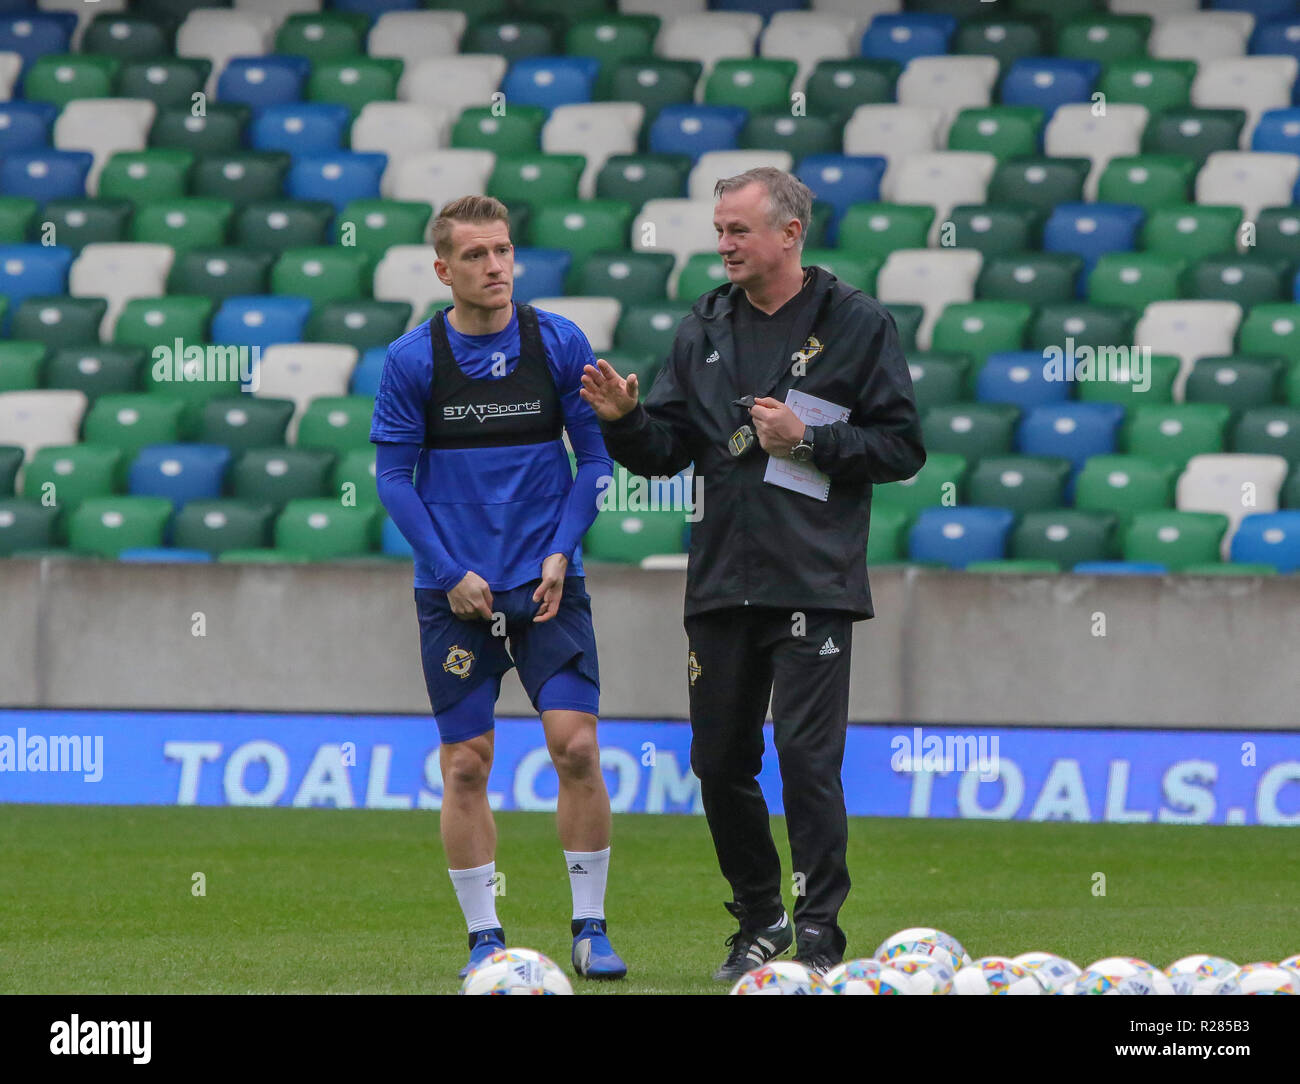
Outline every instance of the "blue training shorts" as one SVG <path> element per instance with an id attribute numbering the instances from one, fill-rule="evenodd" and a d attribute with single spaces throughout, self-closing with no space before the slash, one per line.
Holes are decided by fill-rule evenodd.
<path id="1" fill-rule="evenodd" d="M 583 576 L 566 577 L 559 610 L 549 621 L 539 624 L 532 622 L 541 604 L 531 599 L 540 580 L 512 589 L 493 593 L 493 611 L 504 616 L 504 622 L 459 618 L 452 613 L 445 591 L 415 588 L 424 675 L 430 700 L 443 742 L 463 741 L 490 730 L 501 676 L 514 665 L 536 711 L 564 709 L 598 713 L 599 672 L 589 597 Z M 493 635 L 494 624 L 499 630 L 504 623 L 504 635 Z"/>

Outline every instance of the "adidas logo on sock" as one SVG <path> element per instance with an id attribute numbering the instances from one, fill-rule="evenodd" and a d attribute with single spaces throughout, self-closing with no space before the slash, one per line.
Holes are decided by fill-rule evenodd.
<path id="1" fill-rule="evenodd" d="M 574 863 L 567 871 L 571 874 L 586 874 L 589 872 L 578 863 Z"/>
<path id="2" fill-rule="evenodd" d="M 840 653 L 840 649 L 834 644 L 832 638 L 828 637 L 820 649 L 819 655 L 824 656 L 832 655 Z"/>

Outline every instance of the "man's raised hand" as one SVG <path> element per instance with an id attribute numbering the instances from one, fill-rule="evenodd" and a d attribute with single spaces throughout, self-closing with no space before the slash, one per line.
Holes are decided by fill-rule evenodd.
<path id="1" fill-rule="evenodd" d="M 624 380 L 605 359 L 598 359 L 596 366 L 585 365 L 581 381 L 580 395 L 591 407 L 599 419 L 605 421 L 614 421 L 628 414 L 635 406 L 638 400 L 638 382 L 635 372 Z"/>

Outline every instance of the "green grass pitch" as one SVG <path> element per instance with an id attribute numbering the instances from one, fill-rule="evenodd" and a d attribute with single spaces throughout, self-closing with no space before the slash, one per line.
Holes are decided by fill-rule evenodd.
<path id="1" fill-rule="evenodd" d="M 464 928 L 446 872 L 434 814 L 417 812 L 147 807 L 0 806 L 0 868 L 8 872 L 0 903 L 0 993 L 454 993 L 467 951 Z M 1084 965 L 1105 955 L 1137 955 L 1163 966 L 1189 952 L 1214 952 L 1240 963 L 1281 958 L 1300 950 L 1300 916 L 1294 880 L 1296 836 L 1285 828 L 856 819 L 851 822 L 850 867 L 855 885 L 841 917 L 852 955 L 870 955 L 885 936 L 909 925 L 936 925 L 962 940 L 972 956 L 1047 950 Z M 721 993 L 708 977 L 726 953 L 722 942 L 735 926 L 720 904 L 729 897 L 702 817 L 619 815 L 615 820 L 608 908 L 612 940 L 630 965 L 629 979 L 611 985 L 575 981 L 576 993 Z M 506 874 L 506 892 L 498 904 L 508 943 L 543 950 L 569 972 L 569 884 L 549 814 L 499 813 L 498 869 Z M 786 865 L 787 898 L 790 882 L 783 819 L 774 817 L 773 830 Z M 193 874 L 206 877 L 206 896 L 193 895 Z M 1105 896 L 1093 894 L 1097 873 L 1105 874 Z"/>

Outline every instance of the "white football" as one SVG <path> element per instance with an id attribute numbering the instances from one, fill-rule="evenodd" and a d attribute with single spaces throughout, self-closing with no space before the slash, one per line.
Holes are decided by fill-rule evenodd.
<path id="1" fill-rule="evenodd" d="M 822 976 L 793 961 L 774 961 L 748 972 L 735 983 L 728 993 L 735 995 L 827 995 L 834 993 Z"/>
<path id="2" fill-rule="evenodd" d="M 1070 960 L 1050 953 L 1040 952 L 1027 952 L 1014 957 L 1013 961 L 1028 970 L 1038 981 L 1044 994 L 1058 995 L 1064 993 L 1064 987 L 1075 979 L 1081 973 L 1081 969 Z"/>
<path id="3" fill-rule="evenodd" d="M 1108 957 L 1097 961 L 1085 968 L 1074 981 L 1072 993 L 1082 995 L 1172 995 L 1175 990 L 1167 975 L 1143 959 L 1128 957 Z"/>
<path id="4" fill-rule="evenodd" d="M 1007 957 L 982 957 L 957 972 L 954 981 L 953 993 L 960 995 L 1037 995 L 1042 993 L 1042 987 L 1030 971 Z"/>
<path id="5" fill-rule="evenodd" d="M 956 970 L 950 960 L 939 955 L 912 953 L 892 957 L 888 965 L 908 978 L 908 993 L 918 995 L 944 995 L 952 993 Z"/>
<path id="6" fill-rule="evenodd" d="M 824 977 L 827 984 L 835 994 L 848 995 L 903 995 L 912 993 L 910 976 L 876 960 L 863 958 L 845 961 L 827 971 Z"/>
<path id="7" fill-rule="evenodd" d="M 496 951 L 478 966 L 467 973 L 459 992 L 466 995 L 573 995 L 572 985 L 564 972 L 546 956 L 532 949 L 507 947 Z"/>
<path id="8" fill-rule="evenodd" d="M 1236 975 L 1242 994 L 1249 995 L 1293 995 L 1300 994 L 1300 974 L 1290 969 L 1271 962 L 1256 962 L 1241 966 Z"/>
<path id="9" fill-rule="evenodd" d="M 955 970 L 973 961 L 959 941 L 942 931 L 925 927 L 915 927 L 901 930 L 882 942 L 873 955 L 877 960 L 886 961 L 900 955 L 920 953 L 931 955 L 946 953 Z"/>
<path id="10" fill-rule="evenodd" d="M 1167 967 L 1164 972 L 1178 995 L 1227 995 L 1240 994 L 1240 987 L 1236 980 L 1238 965 L 1224 958 L 1203 954 L 1193 954 L 1179 959 Z"/>

